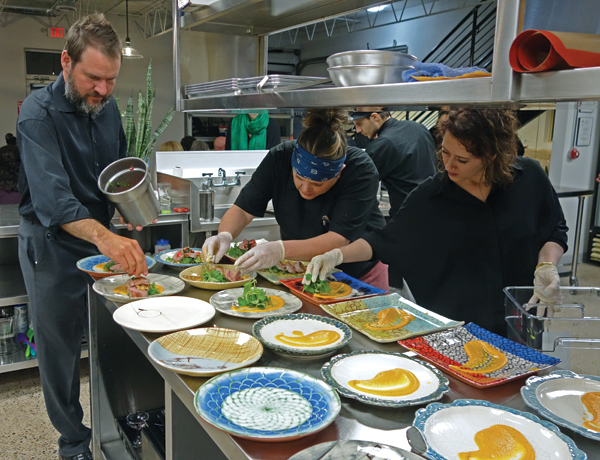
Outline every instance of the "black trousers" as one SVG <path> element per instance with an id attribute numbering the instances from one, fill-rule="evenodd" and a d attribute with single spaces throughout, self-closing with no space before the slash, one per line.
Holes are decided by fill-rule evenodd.
<path id="1" fill-rule="evenodd" d="M 88 451 L 92 430 L 82 424 L 83 412 L 79 399 L 80 393 L 80 358 L 82 338 L 87 329 L 87 285 L 93 281 L 88 275 L 76 268 L 76 262 L 82 258 L 99 253 L 95 246 L 61 231 L 55 235 L 39 224 L 22 219 L 19 229 L 19 259 L 25 282 L 34 332 L 42 387 L 48 416 L 60 435 L 58 442 L 60 455 L 71 456 Z"/>

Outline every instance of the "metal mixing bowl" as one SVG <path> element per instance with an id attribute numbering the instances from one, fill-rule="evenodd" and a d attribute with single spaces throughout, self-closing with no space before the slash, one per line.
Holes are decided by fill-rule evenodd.
<path id="1" fill-rule="evenodd" d="M 414 68 L 413 66 L 372 65 L 356 65 L 352 66 L 340 66 L 328 68 L 329 75 L 334 84 L 339 87 L 398 83 L 402 82 L 402 72 Z"/>
<path id="2" fill-rule="evenodd" d="M 412 66 L 417 59 L 416 57 L 409 54 L 393 51 L 371 50 L 357 50 L 338 53 L 332 55 L 327 58 L 327 63 L 329 67 L 356 65 L 385 65 L 408 66 Z"/>

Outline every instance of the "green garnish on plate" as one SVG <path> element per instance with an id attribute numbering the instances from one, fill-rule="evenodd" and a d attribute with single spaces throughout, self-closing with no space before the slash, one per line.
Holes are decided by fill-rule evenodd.
<path id="1" fill-rule="evenodd" d="M 220 271 L 216 269 L 211 270 L 205 269 L 202 274 L 202 281 L 207 282 L 228 282 L 228 281 L 224 274 Z"/>
<path id="2" fill-rule="evenodd" d="M 237 298 L 239 307 L 248 307 L 262 309 L 272 306 L 272 301 L 267 295 L 265 290 L 260 288 L 256 288 L 256 280 L 252 280 L 244 284 L 244 288 L 242 296 Z"/>
<path id="3" fill-rule="evenodd" d="M 326 280 L 311 281 L 312 276 L 310 274 L 306 274 L 305 277 L 311 284 L 304 285 L 302 291 L 310 294 L 314 294 L 329 293 L 331 289 L 330 288 L 330 282 Z"/>

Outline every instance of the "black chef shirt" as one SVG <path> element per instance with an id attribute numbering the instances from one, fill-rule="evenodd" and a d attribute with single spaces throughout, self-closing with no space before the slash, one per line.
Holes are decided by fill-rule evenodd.
<path id="1" fill-rule="evenodd" d="M 454 320 L 470 321 L 499 334 L 506 336 L 503 288 L 509 286 L 532 286 L 540 249 L 548 240 L 557 243 L 567 250 L 567 226 L 556 194 L 547 176 L 537 162 L 528 158 L 519 158 L 515 166 L 515 179 L 505 188 L 493 188 L 484 203 L 450 181 L 445 171 L 427 180 L 408 196 L 402 207 L 384 229 L 370 234 L 365 237 L 378 257 L 384 262 L 394 266 L 405 278 L 418 304 Z"/>
<path id="2" fill-rule="evenodd" d="M 20 215 L 55 231 L 63 224 L 92 217 L 108 227 L 115 207 L 104 197 L 97 184 L 98 177 L 104 168 L 114 161 L 125 156 L 127 147 L 119 111 L 112 96 L 101 113 L 92 116 L 78 111 L 65 97 L 65 84 L 62 72 L 53 84 L 32 94 L 22 104 L 18 122 L 18 144 L 21 152 L 22 170 L 19 180 L 19 190 L 22 196 L 19 208 Z"/>
<path id="3" fill-rule="evenodd" d="M 272 198 L 276 219 L 280 227 L 282 240 L 304 240 L 333 231 L 352 241 L 362 237 L 365 232 L 384 227 L 385 221 L 379 209 L 376 197 L 378 185 L 377 170 L 366 153 L 356 147 L 348 147 L 344 168 L 337 183 L 327 192 L 311 200 L 303 199 L 294 184 L 291 165 L 291 156 L 296 141 L 288 141 L 270 150 L 253 174 L 250 181 L 242 190 L 234 204 L 253 216 L 263 216 L 268 203 Z M 374 257 L 371 261 L 340 265 L 340 269 L 356 278 L 362 277 L 378 262 Z"/>

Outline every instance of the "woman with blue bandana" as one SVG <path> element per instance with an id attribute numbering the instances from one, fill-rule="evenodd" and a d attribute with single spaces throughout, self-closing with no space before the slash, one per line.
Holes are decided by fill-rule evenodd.
<path id="1" fill-rule="evenodd" d="M 324 109 L 309 109 L 303 123 L 304 129 L 296 141 L 289 141 L 272 148 L 253 174 L 250 181 L 242 190 L 235 203 L 221 219 L 218 235 L 209 238 L 204 242 L 203 251 L 208 260 L 219 261 L 229 248 L 230 244 L 255 217 L 264 215 L 268 203 L 272 199 L 275 215 L 281 231 L 281 240 L 258 245 L 239 258 L 235 264 L 243 271 L 257 270 L 271 267 L 283 259 L 306 261 L 317 255 L 335 248 L 342 247 L 359 238 L 366 232 L 381 228 L 386 224 L 378 206 L 377 193 L 379 180 L 377 170 L 368 155 L 360 149 L 348 146 L 345 131 L 348 115 L 344 109 Z M 352 276 L 382 289 L 388 289 L 387 266 L 373 258 L 366 261 L 341 265 L 340 269 Z"/>

